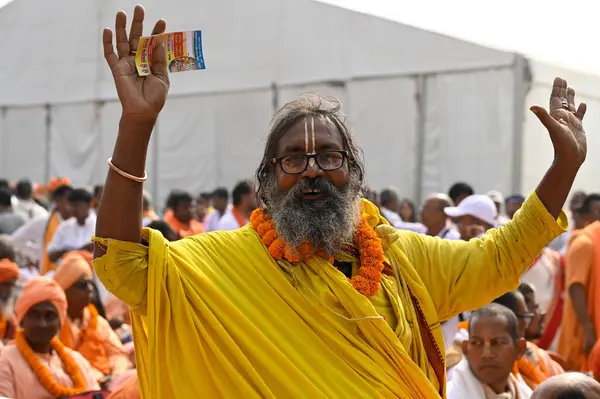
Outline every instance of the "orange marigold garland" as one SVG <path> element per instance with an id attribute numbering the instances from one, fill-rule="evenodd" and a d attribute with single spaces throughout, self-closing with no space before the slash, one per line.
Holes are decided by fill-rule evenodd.
<path id="1" fill-rule="evenodd" d="M 350 282 L 355 289 L 365 296 L 373 296 L 378 292 L 384 267 L 384 255 L 381 243 L 374 230 L 370 226 L 366 220 L 362 219 L 355 234 L 354 243 L 358 248 L 360 265 L 357 275 L 351 278 Z M 257 208 L 250 217 L 251 224 L 260 236 L 262 241 L 268 249 L 269 254 L 275 259 L 280 260 L 284 259 L 292 263 L 308 259 L 314 256 L 325 256 L 324 250 L 320 249 L 315 252 L 308 242 L 303 243 L 296 251 L 280 237 L 278 237 L 273 222 L 263 209 Z M 333 263 L 332 257 L 329 263 Z"/>
<path id="2" fill-rule="evenodd" d="M 52 338 L 51 346 L 57 353 L 64 366 L 65 371 L 71 379 L 73 384 L 73 388 L 63 386 L 58 384 L 53 378 L 49 370 L 45 367 L 27 342 L 23 331 L 21 328 L 16 335 L 16 344 L 18 349 L 29 365 L 40 383 L 53 397 L 66 397 L 79 394 L 87 390 L 86 382 L 82 373 L 78 365 L 67 352 L 63 344 L 56 337 Z"/>

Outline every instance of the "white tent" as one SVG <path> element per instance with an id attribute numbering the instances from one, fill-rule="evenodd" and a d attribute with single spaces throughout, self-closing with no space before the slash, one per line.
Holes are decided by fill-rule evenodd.
<path id="1" fill-rule="evenodd" d="M 148 158 L 149 190 L 161 201 L 172 188 L 185 188 L 195 193 L 221 185 L 232 186 L 237 180 L 250 177 L 259 161 L 272 113 L 286 101 L 308 91 L 341 99 L 354 131 L 364 149 L 369 184 L 375 188 L 394 184 L 405 196 L 418 200 L 431 191 L 446 191 L 455 180 L 469 181 L 479 191 L 498 189 L 506 193 L 531 188 L 551 153 L 534 134 L 538 128 L 524 114 L 529 72 L 528 62 L 520 55 L 499 51 L 309 0 L 206 1 L 178 0 L 168 3 L 150 0 L 145 2 L 148 22 L 161 17 L 168 21 L 168 31 L 202 28 L 207 71 L 173 74 L 169 99 L 157 125 Z M 76 184 L 94 185 L 103 181 L 114 142 L 120 111 L 112 79 L 101 55 L 101 28 L 113 24 L 114 13 L 121 8 L 131 13 L 135 1 L 115 0 L 38 2 L 33 0 L 16 0 L 0 10 L 0 25 L 6 39 L 0 43 L 0 52 L 15 61 L 0 64 L 0 176 L 16 179 L 26 176 L 41 182 L 53 176 L 70 176 Z M 535 82 L 529 96 L 546 102 L 549 89 Z M 542 164 L 533 166 L 529 146 L 540 153 Z M 589 93 L 600 93 L 598 81 Z"/>

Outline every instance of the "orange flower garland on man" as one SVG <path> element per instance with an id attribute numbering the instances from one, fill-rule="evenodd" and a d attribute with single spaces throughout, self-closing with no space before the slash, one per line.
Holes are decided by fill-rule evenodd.
<path id="1" fill-rule="evenodd" d="M 17 329 L 17 324 L 14 317 L 14 290 L 20 271 L 18 265 L 11 259 L 5 258 L 0 260 L 0 345 L 13 339 Z"/>
<path id="2" fill-rule="evenodd" d="M 55 337 L 66 318 L 67 303 L 65 293 L 55 281 L 46 277 L 34 277 L 26 283 L 15 305 L 15 313 L 22 329 L 17 332 L 15 343 L 4 348 L 0 357 L 0 396 L 16 399 L 53 399 L 75 395 L 84 392 L 98 390 L 98 385 L 91 372 L 91 366 L 80 354 L 67 348 Z"/>
<path id="3" fill-rule="evenodd" d="M 66 346 L 81 353 L 92 365 L 95 377 L 99 381 L 108 376 L 116 376 L 131 368 L 131 364 L 119 338 L 106 319 L 99 315 L 97 310 L 91 302 L 93 297 L 92 281 L 93 277 L 91 266 L 82 254 L 78 252 L 69 252 L 63 259 L 53 278 L 65 291 L 68 304 L 67 317 L 62 325 L 59 337 L 62 343 Z"/>
<path id="4" fill-rule="evenodd" d="M 363 161 L 337 102 L 312 95 L 287 104 L 275 115 L 257 174 L 259 207 L 251 218 L 251 224 L 232 231 L 218 231 L 169 242 L 155 230 L 140 230 L 146 155 L 153 127 L 165 102 L 170 85 L 164 43 L 157 39 L 151 56 L 152 74 L 142 77 L 135 73 L 134 53 L 143 30 L 144 8 L 135 7 L 131 35 L 127 35 L 125 12 L 116 15 L 117 54 L 108 28 L 103 33 L 104 53 L 114 78 L 123 110 L 96 225 L 95 270 L 106 287 L 131 307 L 141 396 L 163 398 L 192 397 L 200 392 L 206 397 L 337 397 L 438 398 L 445 395 L 444 343 L 439 321 L 485 304 L 518 285 L 519 277 L 547 243 L 566 230 L 566 217 L 561 210 L 588 148 L 581 122 L 586 107 L 574 108 L 574 93 L 561 78 L 554 81 L 549 113 L 541 107 L 531 108 L 548 130 L 556 154 L 546 175 L 511 222 L 472 241 L 450 241 L 398 230 L 387 223 L 373 204 L 362 199 L 365 171 Z M 154 34 L 165 32 L 166 24 L 161 20 L 155 26 Z"/>

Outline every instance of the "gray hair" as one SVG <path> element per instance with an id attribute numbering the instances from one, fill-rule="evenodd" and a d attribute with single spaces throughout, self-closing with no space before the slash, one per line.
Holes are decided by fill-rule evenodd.
<path id="1" fill-rule="evenodd" d="M 364 165 L 362 149 L 355 143 L 346 124 L 346 118 L 342 111 L 342 106 L 338 99 L 331 97 L 322 97 L 317 94 L 304 94 L 298 99 L 287 103 L 276 112 L 271 123 L 271 128 L 268 135 L 262 160 L 256 172 L 256 179 L 258 183 L 257 196 L 259 205 L 267 207 L 270 199 L 268 194 L 264 189 L 264 183 L 267 178 L 274 173 L 275 165 L 272 161 L 276 156 L 277 145 L 285 133 L 296 123 L 309 117 L 317 118 L 333 123 L 341 135 L 348 154 L 348 165 L 351 173 L 357 173 L 361 187 L 364 183 Z"/>

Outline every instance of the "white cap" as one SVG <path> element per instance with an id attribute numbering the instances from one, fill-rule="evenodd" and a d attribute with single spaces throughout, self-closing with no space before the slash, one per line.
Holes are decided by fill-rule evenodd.
<path id="1" fill-rule="evenodd" d="M 493 202 L 503 204 L 505 200 L 504 201 L 504 197 L 501 192 L 494 190 L 490 191 L 486 194 L 489 198 L 491 198 Z"/>
<path id="2" fill-rule="evenodd" d="M 444 210 L 447 216 L 454 218 L 468 215 L 481 220 L 493 226 L 496 226 L 498 213 L 495 203 L 486 195 L 472 195 L 467 197 L 455 207 L 446 207 Z"/>

